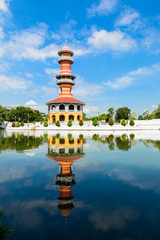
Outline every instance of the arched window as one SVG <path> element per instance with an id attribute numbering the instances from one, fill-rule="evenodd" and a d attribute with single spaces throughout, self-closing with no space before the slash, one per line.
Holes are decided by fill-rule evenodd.
<path id="1" fill-rule="evenodd" d="M 56 110 L 56 106 L 54 105 L 52 105 L 51 108 L 54 112 Z"/>
<path id="2" fill-rule="evenodd" d="M 65 139 L 64 138 L 60 138 L 60 142 L 59 140 L 60 144 L 65 144 Z"/>
<path id="3" fill-rule="evenodd" d="M 65 121 L 65 116 L 63 115 L 60 116 L 60 121 Z"/>
<path id="4" fill-rule="evenodd" d="M 65 105 L 63 104 L 62 103 L 59 107 L 60 112 L 61 111 L 65 110 Z"/>
<path id="5" fill-rule="evenodd" d="M 74 117 L 75 116 L 71 115 L 69 116 L 69 120 L 74 121 Z"/>
<path id="6" fill-rule="evenodd" d="M 78 111 L 82 110 L 81 109 L 80 105 L 78 105 L 77 108 Z"/>
<path id="7" fill-rule="evenodd" d="M 74 144 L 74 139 L 69 139 L 69 144 Z"/>
<path id="8" fill-rule="evenodd" d="M 74 111 L 74 105 L 72 104 L 69 105 L 69 110 Z"/>

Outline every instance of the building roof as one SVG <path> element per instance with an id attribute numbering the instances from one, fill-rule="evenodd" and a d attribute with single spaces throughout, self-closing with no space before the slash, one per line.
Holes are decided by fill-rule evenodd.
<path id="1" fill-rule="evenodd" d="M 85 103 L 78 100 L 72 97 L 59 97 L 46 103 L 47 105 L 51 103 L 79 103 L 85 105 Z"/>
<path id="2" fill-rule="evenodd" d="M 60 55 L 63 53 L 70 53 L 72 57 L 74 55 L 73 50 L 72 52 L 68 46 L 65 46 L 63 47 L 62 48 L 60 51 L 58 51 L 59 56 Z"/>
<path id="3" fill-rule="evenodd" d="M 65 46 L 62 47 L 61 51 L 68 50 L 66 51 L 71 51 L 69 47 L 65 45 Z"/>
<path id="4" fill-rule="evenodd" d="M 62 157 L 53 157 L 48 155 L 48 158 L 55 161 L 60 162 L 65 162 L 63 163 L 70 162 L 71 163 L 85 156 L 83 155 L 78 156 L 74 156 L 64 157 L 66 156 Z"/>

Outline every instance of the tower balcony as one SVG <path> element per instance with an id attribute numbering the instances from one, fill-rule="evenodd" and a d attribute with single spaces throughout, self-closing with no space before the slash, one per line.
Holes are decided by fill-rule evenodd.
<path id="1" fill-rule="evenodd" d="M 65 79 L 66 78 L 74 80 L 77 77 L 76 76 L 68 73 L 61 73 L 62 74 L 56 75 L 56 79 L 60 80 L 59 79 Z M 68 77 L 69 77 L 69 78 Z"/>
<path id="2" fill-rule="evenodd" d="M 61 56 L 60 58 L 59 56 L 58 63 L 61 63 L 61 61 L 70 61 L 71 63 L 71 65 L 74 61 L 72 57 L 68 56 Z"/>
<path id="3" fill-rule="evenodd" d="M 68 83 L 74 85 L 75 85 L 75 81 L 71 79 L 64 78 L 62 79 L 57 79 L 56 84 L 59 85 L 64 83 Z"/>

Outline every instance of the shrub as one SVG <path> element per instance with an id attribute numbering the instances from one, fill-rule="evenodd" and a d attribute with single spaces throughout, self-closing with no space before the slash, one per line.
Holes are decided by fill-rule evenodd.
<path id="1" fill-rule="evenodd" d="M 72 126 L 72 122 L 73 121 L 69 120 L 67 126 L 70 127 Z"/>
<path id="2" fill-rule="evenodd" d="M 80 126 L 83 126 L 83 120 L 80 120 L 79 123 Z"/>
<path id="3" fill-rule="evenodd" d="M 125 142 L 127 137 L 126 134 L 124 134 L 120 137 L 122 138 L 122 142 Z"/>
<path id="4" fill-rule="evenodd" d="M 59 139 L 60 138 L 60 134 L 56 134 L 56 138 Z"/>
<path id="5" fill-rule="evenodd" d="M 98 121 L 96 117 L 95 119 L 94 119 L 92 124 L 94 125 L 92 126 L 97 126 L 98 125 Z"/>
<path id="6" fill-rule="evenodd" d="M 133 141 L 135 137 L 135 135 L 134 134 L 130 134 L 130 138 L 132 142 Z"/>
<path id="7" fill-rule="evenodd" d="M 122 118 L 121 125 L 126 126 L 127 123 L 126 123 L 125 119 L 123 119 Z"/>
<path id="8" fill-rule="evenodd" d="M 56 123 L 57 128 L 58 127 L 60 127 L 60 122 L 58 120 Z"/>
<path id="9" fill-rule="evenodd" d="M 111 134 L 111 136 L 110 134 L 108 138 L 110 142 L 113 142 L 114 138 L 114 135 Z"/>
<path id="10" fill-rule="evenodd" d="M 22 120 L 21 124 L 22 128 L 24 126 L 24 122 Z"/>
<path id="11" fill-rule="evenodd" d="M 15 122 L 13 122 L 12 125 L 12 127 L 15 127 Z"/>
<path id="12" fill-rule="evenodd" d="M 68 134 L 68 139 L 71 140 L 72 138 L 72 134 Z"/>
<path id="13" fill-rule="evenodd" d="M 19 122 L 17 122 L 16 125 L 16 127 L 20 127 L 21 126 Z"/>
<path id="14" fill-rule="evenodd" d="M 131 119 L 129 124 L 131 125 L 129 126 L 134 126 L 135 124 L 134 120 L 132 119 Z"/>
<path id="15" fill-rule="evenodd" d="M 43 125 L 44 127 L 48 127 L 48 122 L 46 120 Z"/>
<path id="16" fill-rule="evenodd" d="M 108 123 L 111 127 L 112 126 L 114 125 L 114 121 L 111 119 L 109 119 Z"/>
<path id="17" fill-rule="evenodd" d="M 79 136 L 80 141 L 81 140 L 83 139 L 83 135 L 81 133 Z"/>

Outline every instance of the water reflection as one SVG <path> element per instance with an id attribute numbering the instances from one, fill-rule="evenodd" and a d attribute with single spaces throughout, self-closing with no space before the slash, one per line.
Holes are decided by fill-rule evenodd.
<path id="1" fill-rule="evenodd" d="M 102 239 L 113 239 L 117 240 L 130 239 L 152 239 L 157 240 L 160 235 L 159 227 L 160 217 L 160 163 L 159 159 L 160 141 L 159 135 L 148 138 L 143 134 L 131 133 L 119 135 L 113 133 L 106 134 L 102 132 L 98 134 L 86 133 L 83 136 L 78 133 L 45 133 L 41 132 L 23 133 L 17 133 L 13 134 L 10 132 L 0 136 L 0 166 L 1 170 L 0 181 L 0 197 L 1 195 L 0 208 L 6 212 L 6 226 L 12 227 L 17 230 L 13 235 L 13 239 L 18 240 L 35 239 L 33 240 L 58 238 L 61 239 L 83 238 Z"/>
<path id="2" fill-rule="evenodd" d="M 112 134 L 108 136 L 106 135 L 100 136 L 96 134 L 95 133 L 92 137 L 92 140 L 97 141 L 98 141 L 104 144 L 108 144 L 108 148 L 112 151 L 114 151 L 116 147 L 118 150 L 127 151 L 134 145 L 136 145 L 132 143 L 134 139 L 135 135 L 133 134 L 129 135 L 131 136 L 129 137 L 125 134 L 124 134 L 120 136 L 115 136 Z"/>
<path id="3" fill-rule="evenodd" d="M 56 179 L 56 185 L 60 186 L 60 197 L 58 197 L 58 203 L 59 201 L 58 209 L 60 209 L 62 215 L 66 217 L 70 214 L 71 209 L 75 208 L 74 207 L 73 201 L 74 197 L 72 195 L 72 186 L 76 184 L 75 178 L 75 174 L 73 174 L 73 163 L 83 157 L 84 157 L 83 148 L 83 137 L 81 134 L 79 138 L 78 137 L 74 137 L 70 134 L 64 138 L 60 137 L 60 135 L 52 136 L 51 135 L 48 139 L 48 158 L 49 158 L 59 163 L 59 174 L 57 174 Z"/>

